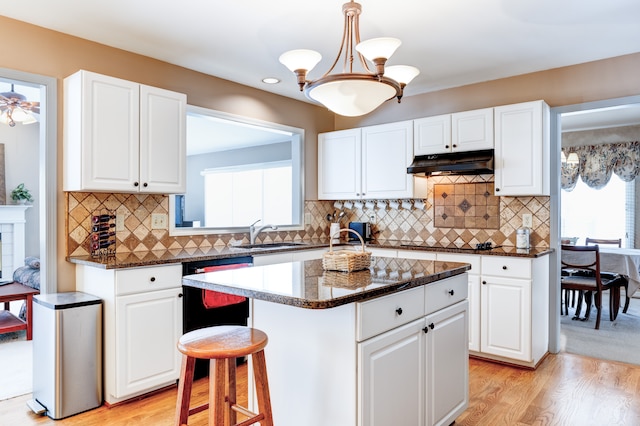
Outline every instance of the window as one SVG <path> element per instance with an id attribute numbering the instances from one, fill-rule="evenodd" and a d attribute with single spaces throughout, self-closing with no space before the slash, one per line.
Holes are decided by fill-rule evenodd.
<path id="1" fill-rule="evenodd" d="M 622 238 L 624 247 L 634 247 L 635 190 L 635 181 L 626 183 L 613 173 L 607 185 L 600 189 L 594 189 L 588 186 L 579 178 L 573 191 L 561 191 L 561 234 L 562 238 L 579 237 L 577 244 L 584 244 L 586 237 L 594 238 L 613 239 Z"/>
<path id="2" fill-rule="evenodd" d="M 204 190 L 205 227 L 216 228 L 226 228 L 247 226 L 259 219 L 262 224 L 270 224 L 279 225 L 292 223 L 292 168 L 291 161 L 245 165 L 240 167 L 228 167 L 203 171 L 205 185 Z"/>

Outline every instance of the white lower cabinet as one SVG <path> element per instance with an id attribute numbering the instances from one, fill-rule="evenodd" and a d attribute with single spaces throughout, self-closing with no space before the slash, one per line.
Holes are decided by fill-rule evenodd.
<path id="1" fill-rule="evenodd" d="M 179 376 L 181 357 L 176 345 L 182 333 L 182 289 L 181 284 L 182 264 L 124 269 L 105 269 L 76 264 L 76 286 L 78 290 L 100 297 L 103 301 L 104 369 L 104 399 L 109 404 L 113 404 L 175 383 Z"/>
<path id="2" fill-rule="evenodd" d="M 328 309 L 307 309 L 252 299 L 251 325 L 268 333 L 269 343 L 265 350 L 275 425 L 281 426 L 315 426 L 338 425 L 342 426 L 449 425 L 468 407 L 467 288 L 467 275 L 459 275 L 439 281 L 363 302 L 351 303 Z M 250 387 L 250 405 L 256 403 Z"/>
<path id="3" fill-rule="evenodd" d="M 358 343 L 359 426 L 414 425 L 448 425 L 467 408 L 468 400 L 468 358 L 466 281 L 464 275 L 443 280 L 424 288 L 424 304 L 420 313 L 427 315 Z M 400 294 L 363 303 L 359 310 L 362 330 L 371 330 L 367 322 L 375 318 L 379 326 L 395 324 L 405 315 L 410 319 L 416 316 L 421 288 L 405 292 L 403 299 L 399 299 Z M 363 331 L 364 338 L 370 334 Z"/>
<path id="4" fill-rule="evenodd" d="M 548 275 L 549 262 L 548 257 L 531 258 L 504 256 L 450 253 L 436 252 L 435 260 L 447 262 L 460 262 L 472 264 L 468 274 L 468 347 L 471 355 L 531 367 L 535 367 L 548 350 L 548 308 L 549 304 Z M 399 250 L 398 257 L 419 258 L 420 251 Z M 422 252 L 428 258 L 432 258 L 434 252 Z"/>

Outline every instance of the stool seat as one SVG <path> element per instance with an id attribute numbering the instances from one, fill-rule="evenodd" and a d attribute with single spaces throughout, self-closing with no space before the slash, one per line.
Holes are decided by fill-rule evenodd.
<path id="1" fill-rule="evenodd" d="M 179 339 L 178 346 L 179 351 L 185 355 L 196 358 L 203 359 L 213 359 L 236 358 L 250 355 L 263 349 L 268 344 L 268 338 L 266 334 L 260 330 L 252 328 L 240 326 L 218 326 L 200 329 L 189 332 L 185 334 Z"/>
<path id="2" fill-rule="evenodd" d="M 184 334 L 177 343 L 178 350 L 183 354 L 183 358 L 178 391 L 175 422 L 176 426 L 186 425 L 190 415 L 209 409 L 209 425 L 251 425 L 259 422 L 263 426 L 273 426 L 264 349 L 268 342 L 268 337 L 263 331 L 245 326 L 216 326 L 195 330 Z M 253 365 L 258 414 L 236 404 L 236 358 L 250 356 Z M 190 408 L 190 402 L 195 364 L 195 359 L 210 359 L 209 402 L 194 408 Z M 237 412 L 249 418 L 239 423 L 236 423 Z"/>

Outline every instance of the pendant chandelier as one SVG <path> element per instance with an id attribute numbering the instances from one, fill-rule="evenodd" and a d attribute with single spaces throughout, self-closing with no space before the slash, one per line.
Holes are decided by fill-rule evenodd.
<path id="1" fill-rule="evenodd" d="M 11 91 L 0 93 L 0 122 L 7 124 L 11 127 L 15 126 L 18 121 L 24 124 L 30 124 L 38 121 L 34 114 L 40 114 L 40 103 L 27 101 L 25 96 L 14 91 L 14 85 L 11 83 Z"/>
<path id="2" fill-rule="evenodd" d="M 419 74 L 419 70 L 413 66 L 400 65 L 385 67 L 385 63 L 400 45 L 402 41 L 389 37 L 376 38 L 360 42 L 359 17 L 362 9 L 359 3 L 351 1 L 343 5 L 344 27 L 341 45 L 336 58 L 329 70 L 319 80 L 307 81 L 307 75 L 321 59 L 320 53 L 312 50 L 301 49 L 285 52 L 279 57 L 280 62 L 296 74 L 299 87 L 309 99 L 319 102 L 335 113 L 346 116 L 359 116 L 369 113 L 386 101 L 395 98 L 400 102 L 404 87 Z M 332 73 L 342 56 L 343 73 Z M 361 72 L 354 72 L 353 68 L 356 56 L 362 68 Z M 371 70 L 366 60 L 371 62 L 375 68 Z"/>

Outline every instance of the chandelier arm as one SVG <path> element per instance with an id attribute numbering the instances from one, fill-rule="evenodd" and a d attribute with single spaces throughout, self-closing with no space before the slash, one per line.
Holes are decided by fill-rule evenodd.
<path id="1" fill-rule="evenodd" d="M 342 38 L 337 56 L 336 56 L 334 61 L 330 68 L 325 72 L 321 78 L 323 78 L 327 76 L 333 71 L 341 57 L 344 47 L 349 25 L 348 22 L 348 15 L 345 13 L 343 33 Z"/>
<path id="2" fill-rule="evenodd" d="M 355 18 L 354 26 L 356 39 L 355 37 L 355 45 L 359 44 L 361 41 L 360 37 L 359 22 L 359 16 L 358 14 Z M 356 48 L 357 55 L 360 61 L 362 68 L 367 72 L 374 74 L 368 66 L 367 62 L 363 55 L 359 52 L 358 52 Z M 352 47 L 353 49 L 353 44 Z"/>

